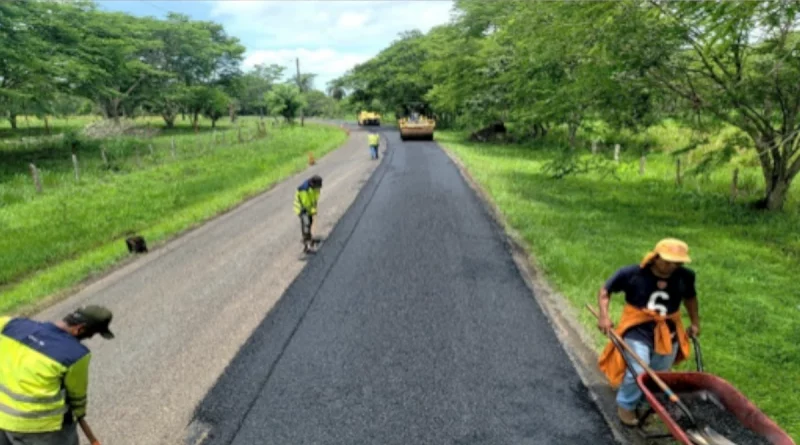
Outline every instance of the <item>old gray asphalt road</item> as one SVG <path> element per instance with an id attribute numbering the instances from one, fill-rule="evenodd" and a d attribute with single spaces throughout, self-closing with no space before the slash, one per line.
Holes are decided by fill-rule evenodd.
<path id="1" fill-rule="evenodd" d="M 301 259 L 300 224 L 292 209 L 295 187 L 314 172 L 324 177 L 317 231 L 324 237 L 344 213 L 379 163 L 370 160 L 364 132 L 353 132 L 348 144 L 318 160 L 317 164 L 223 216 L 147 255 L 86 288 L 73 297 L 37 315 L 37 319 L 58 319 L 69 310 L 83 303 L 105 304 L 116 313 L 112 326 L 117 338 L 109 342 L 96 337 L 87 343 L 93 351 L 90 381 L 88 421 L 103 444 L 115 445 L 153 445 L 182 442 L 194 410 L 236 354 L 306 263 Z"/>
<path id="2" fill-rule="evenodd" d="M 496 226 L 445 154 L 432 142 L 400 142 L 396 131 L 385 130 L 390 142 L 387 155 L 320 252 L 292 284 L 273 311 L 257 329 L 198 409 L 189 443 L 209 445 L 298 444 L 614 444 L 610 430 L 594 406 L 553 331 L 520 276 Z"/>

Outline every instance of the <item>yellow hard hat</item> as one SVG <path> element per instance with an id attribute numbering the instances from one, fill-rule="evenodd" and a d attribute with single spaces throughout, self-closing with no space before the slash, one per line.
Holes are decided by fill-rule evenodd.
<path id="1" fill-rule="evenodd" d="M 644 268 L 654 259 L 658 256 L 667 261 L 678 263 L 690 263 L 689 248 L 685 242 L 675 238 L 666 238 L 661 240 L 656 244 L 655 248 L 644 257 L 640 265 L 640 267 Z"/>

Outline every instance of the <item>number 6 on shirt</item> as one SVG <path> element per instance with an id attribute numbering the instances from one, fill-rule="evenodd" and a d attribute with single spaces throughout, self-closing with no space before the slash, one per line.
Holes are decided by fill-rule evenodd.
<path id="1" fill-rule="evenodd" d="M 666 316 L 668 311 L 667 307 L 659 302 L 664 301 L 665 302 L 669 300 L 670 296 L 667 292 L 658 290 L 654 292 L 650 295 L 649 300 L 647 304 L 647 309 L 657 312 L 662 316 Z"/>

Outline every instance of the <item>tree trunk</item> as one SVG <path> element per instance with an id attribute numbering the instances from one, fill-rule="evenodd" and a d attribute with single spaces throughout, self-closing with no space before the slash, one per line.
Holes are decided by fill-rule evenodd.
<path id="1" fill-rule="evenodd" d="M 170 129 L 174 128 L 174 125 L 177 115 L 173 114 L 169 115 L 165 114 L 161 114 L 165 122 L 166 128 Z"/>
<path id="2" fill-rule="evenodd" d="M 569 143 L 571 149 L 574 149 L 576 144 L 576 138 L 578 127 L 578 123 L 572 122 L 571 121 L 568 125 Z"/>
<path id="3" fill-rule="evenodd" d="M 8 117 L 11 127 L 13 130 L 17 130 L 18 126 L 17 121 L 17 115 L 14 113 L 10 113 Z"/>
<path id="4" fill-rule="evenodd" d="M 48 116 L 45 115 L 44 117 L 44 121 L 46 133 L 48 136 L 51 135 L 51 128 L 50 128 Z"/>
<path id="5" fill-rule="evenodd" d="M 788 192 L 793 178 L 781 177 L 774 177 L 767 181 L 766 195 L 759 203 L 759 207 L 772 211 L 782 209 L 785 203 Z"/>
<path id="6" fill-rule="evenodd" d="M 216 118 L 212 118 L 211 121 L 212 125 L 212 129 L 215 129 L 216 128 L 216 124 L 217 120 Z"/>
<path id="7" fill-rule="evenodd" d="M 787 162 L 784 158 L 787 154 L 783 146 L 778 140 L 783 138 L 780 136 L 766 135 L 756 139 L 756 147 L 758 151 L 760 161 L 765 182 L 765 196 L 757 204 L 758 207 L 773 211 L 782 209 L 785 203 L 790 186 L 796 172 L 792 172 Z M 776 144 L 780 148 L 775 148 Z"/>

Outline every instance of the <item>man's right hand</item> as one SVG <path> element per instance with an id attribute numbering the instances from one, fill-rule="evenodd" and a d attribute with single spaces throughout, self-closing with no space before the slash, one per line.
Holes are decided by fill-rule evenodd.
<path id="1" fill-rule="evenodd" d="M 613 329 L 613 324 L 609 317 L 605 317 L 601 317 L 598 322 L 598 329 L 606 335 L 609 335 L 610 331 Z"/>

